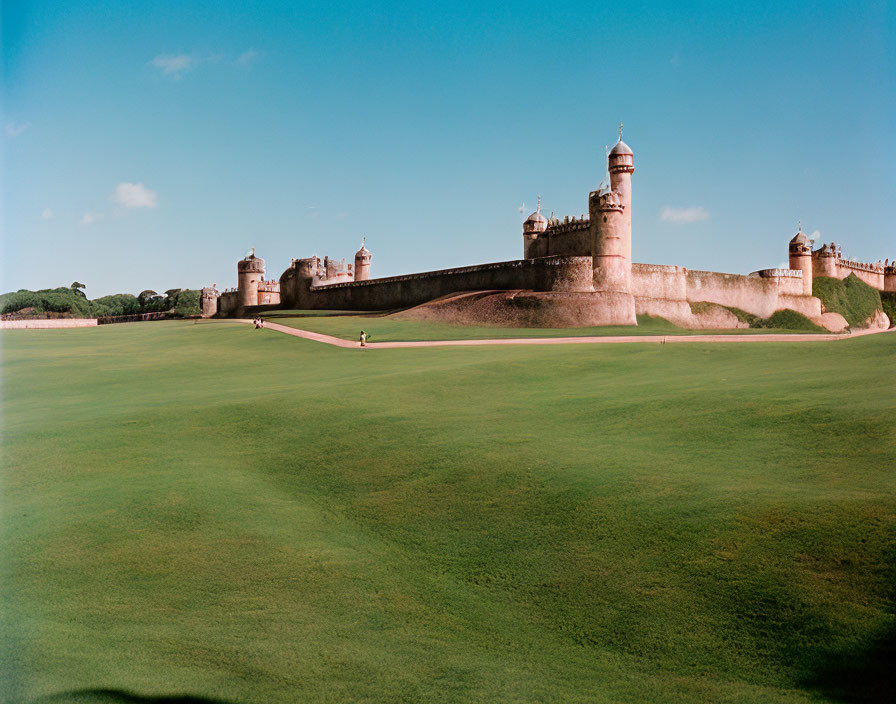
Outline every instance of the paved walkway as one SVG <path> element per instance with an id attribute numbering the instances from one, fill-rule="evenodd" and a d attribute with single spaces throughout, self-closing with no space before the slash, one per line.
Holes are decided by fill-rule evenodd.
<path id="1" fill-rule="evenodd" d="M 886 331 L 876 330 L 856 331 L 850 335 L 840 334 L 782 334 L 680 335 L 610 336 L 486 339 L 473 339 L 434 341 L 368 342 L 365 349 L 377 349 L 454 346 L 579 344 L 648 343 L 660 344 L 690 342 L 810 342 L 843 340 L 881 332 L 893 332 L 895 328 Z M 360 349 L 359 343 L 332 336 L 283 325 L 266 320 L 264 324 L 265 328 L 290 335 L 343 348 Z M 251 319 L 235 319 L 236 322 L 251 324 Z"/>

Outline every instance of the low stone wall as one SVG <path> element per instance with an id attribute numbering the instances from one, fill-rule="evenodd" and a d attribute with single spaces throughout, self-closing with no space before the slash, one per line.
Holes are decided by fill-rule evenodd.
<path id="1" fill-rule="evenodd" d="M 637 297 L 678 301 L 687 301 L 687 288 L 686 271 L 685 267 L 633 263 L 631 277 L 633 295 Z"/>
<path id="2" fill-rule="evenodd" d="M 527 290 L 539 292 L 584 292 L 592 289 L 592 257 L 544 257 L 536 259 L 517 260 L 391 277 L 323 286 L 313 285 L 294 268 L 290 268 L 280 277 L 282 306 L 304 309 L 356 310 L 393 310 L 419 305 L 443 296 L 464 291 L 511 290 Z"/>
<path id="3" fill-rule="evenodd" d="M 750 275 L 744 275 L 694 270 L 673 266 L 632 264 L 632 285 L 638 313 L 664 317 L 678 324 L 688 326 L 691 311 L 680 303 L 708 302 L 737 308 L 762 318 L 767 318 L 777 310 L 788 308 L 817 319 L 821 314 L 820 300 L 802 294 L 802 273 L 796 270 L 782 269 L 766 270 Z"/>
<path id="4" fill-rule="evenodd" d="M 0 329 L 46 329 L 93 327 L 97 325 L 97 319 L 32 319 L 30 320 L 6 320 L 0 321 Z"/>
<path id="5" fill-rule="evenodd" d="M 852 264 L 840 261 L 836 265 L 836 277 L 842 279 L 847 277 L 851 274 L 854 274 L 865 283 L 879 290 L 885 290 L 885 281 L 884 272 L 871 270 L 870 265 Z"/>

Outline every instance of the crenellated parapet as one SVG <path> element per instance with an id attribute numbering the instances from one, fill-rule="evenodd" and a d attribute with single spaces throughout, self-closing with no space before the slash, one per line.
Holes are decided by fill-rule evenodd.
<path id="1" fill-rule="evenodd" d="M 622 212 L 625 208 L 621 193 L 608 188 L 603 190 L 592 192 L 589 197 L 593 202 L 593 208 L 598 211 L 603 213 L 612 212 Z"/>
<path id="2" fill-rule="evenodd" d="M 577 232 L 590 229 L 590 218 L 584 215 L 577 217 L 566 216 L 562 221 L 556 218 L 549 219 L 545 233 L 548 235 L 560 235 L 571 232 Z"/>

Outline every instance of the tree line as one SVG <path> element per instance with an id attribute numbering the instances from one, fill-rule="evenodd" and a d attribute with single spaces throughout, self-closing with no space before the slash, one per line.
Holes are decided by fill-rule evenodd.
<path id="1" fill-rule="evenodd" d="M 199 315 L 200 291 L 180 288 L 170 289 L 161 294 L 149 289 L 142 291 L 137 295 L 127 294 L 116 294 L 89 300 L 84 292 L 86 285 L 75 280 L 70 286 L 33 291 L 24 289 L 0 295 L 0 315 L 14 314 L 39 316 L 49 314 L 64 315 L 68 317 L 85 318 L 108 316 L 133 315 L 151 312 L 169 312 L 178 316 Z"/>

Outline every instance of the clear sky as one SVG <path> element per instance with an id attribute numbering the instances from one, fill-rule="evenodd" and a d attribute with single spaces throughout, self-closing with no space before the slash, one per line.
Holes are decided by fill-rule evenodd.
<path id="1" fill-rule="evenodd" d="M 861 261 L 896 255 L 896 2 L 463 3 L 211 2 L 3 0 L 2 290 L 86 283 L 88 295 L 236 283 L 236 262 L 251 245 L 268 261 L 268 278 L 277 278 L 295 256 L 326 255 L 350 258 L 366 235 L 375 277 L 522 257 L 521 223 L 541 193 L 545 212 L 585 214 L 587 193 L 603 178 L 605 145 L 613 145 L 620 120 L 636 158 L 633 191 L 633 260 L 741 273 L 782 264 L 797 223 Z"/>

